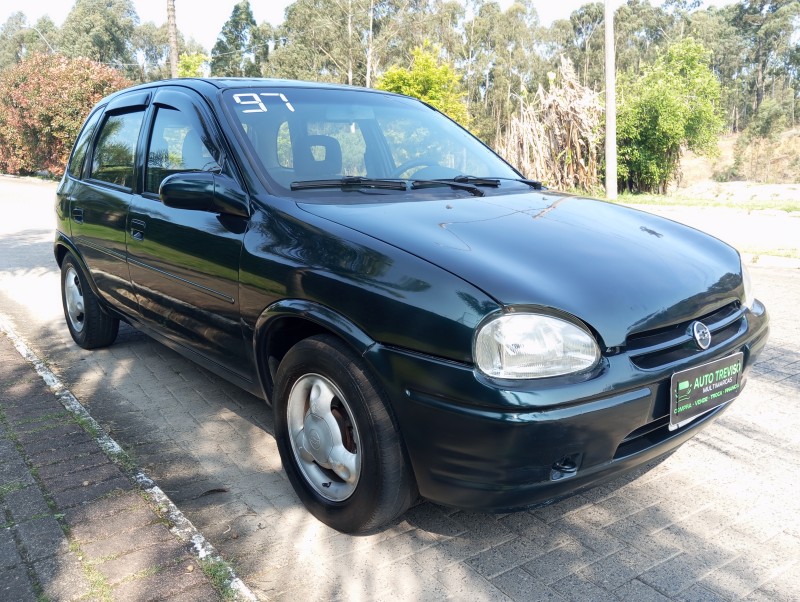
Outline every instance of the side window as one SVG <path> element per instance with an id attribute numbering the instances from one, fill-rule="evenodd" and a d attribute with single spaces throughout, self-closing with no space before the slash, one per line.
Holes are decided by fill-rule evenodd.
<path id="1" fill-rule="evenodd" d="M 69 175 L 75 178 L 80 178 L 83 173 L 84 162 L 91 139 L 102 111 L 96 111 L 87 121 L 84 126 L 75 145 L 72 155 L 69 161 L 68 170 Z"/>
<path id="2" fill-rule="evenodd" d="M 147 158 L 145 191 L 157 194 L 161 183 L 166 177 L 175 173 L 191 171 L 210 171 L 217 172 L 222 169 L 204 141 L 205 133 L 195 121 L 179 111 L 168 107 L 159 107 L 156 116 L 151 136 Z"/>
<path id="3" fill-rule="evenodd" d="M 94 152 L 90 178 L 133 189 L 134 179 L 135 151 L 144 113 L 143 111 L 108 116 L 101 129 Z"/>

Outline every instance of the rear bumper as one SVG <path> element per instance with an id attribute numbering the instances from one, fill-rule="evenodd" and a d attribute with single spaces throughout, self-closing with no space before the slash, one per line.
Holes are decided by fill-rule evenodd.
<path id="1" fill-rule="evenodd" d="M 709 354 L 701 353 L 683 366 L 665 371 L 644 371 L 633 365 L 625 354 L 606 358 L 599 371 L 583 381 L 538 383 L 517 388 L 487 381 L 465 365 L 380 346 L 373 347 L 365 357 L 379 374 L 389 395 L 422 496 L 440 504 L 481 511 L 504 511 L 542 504 L 616 477 L 671 452 L 719 416 L 733 401 L 703 415 L 676 431 L 668 431 L 670 377 L 674 372 L 743 350 L 744 354 L 744 377 L 768 338 L 768 319 L 766 313 L 751 317 L 747 336 Z M 575 465 L 577 471 L 562 471 L 564 460 Z"/>

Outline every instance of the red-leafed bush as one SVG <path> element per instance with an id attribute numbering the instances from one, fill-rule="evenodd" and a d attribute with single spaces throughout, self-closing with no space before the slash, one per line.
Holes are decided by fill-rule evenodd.
<path id="1" fill-rule="evenodd" d="M 112 68 L 84 59 L 69 59 L 61 55 L 36 54 L 0 73 L 0 173 L 27 174 L 44 171 L 61 176 L 73 143 L 83 122 L 94 105 L 107 94 L 130 85 L 129 81 Z"/>

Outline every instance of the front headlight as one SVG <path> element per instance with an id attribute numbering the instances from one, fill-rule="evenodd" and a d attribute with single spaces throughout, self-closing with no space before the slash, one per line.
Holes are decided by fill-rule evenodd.
<path id="1" fill-rule="evenodd" d="M 752 310 L 755 299 L 753 290 L 751 277 L 748 269 L 742 261 L 741 267 L 742 271 L 743 289 L 744 293 L 743 294 L 742 305 L 748 309 Z"/>
<path id="2" fill-rule="evenodd" d="M 512 314 L 498 317 L 482 326 L 475 337 L 474 350 L 475 361 L 480 371 L 491 377 L 507 379 L 535 379 L 570 374 L 586 370 L 594 366 L 600 359 L 600 351 L 593 337 L 590 333 L 574 324 L 559 318 L 537 314 Z"/>

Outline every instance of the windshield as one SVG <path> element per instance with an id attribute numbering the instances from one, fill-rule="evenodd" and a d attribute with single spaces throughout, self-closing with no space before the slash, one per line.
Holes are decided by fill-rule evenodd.
<path id="1" fill-rule="evenodd" d="M 360 90 L 275 87 L 227 91 L 224 99 L 253 148 L 270 182 L 286 191 L 295 190 L 305 191 L 315 189 L 302 184 L 313 181 L 364 178 L 362 182 L 391 179 L 406 180 L 449 179 L 468 176 L 516 179 L 520 177 L 511 167 L 465 130 L 444 116 L 415 100 L 385 93 Z"/>

